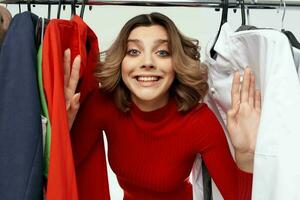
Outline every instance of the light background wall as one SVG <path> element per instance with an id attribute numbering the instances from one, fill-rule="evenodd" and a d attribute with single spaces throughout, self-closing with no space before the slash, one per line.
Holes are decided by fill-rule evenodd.
<path id="1" fill-rule="evenodd" d="M 220 18 L 221 12 L 217 12 L 212 8 L 175 7 L 148 7 L 126 6 L 94 6 L 90 12 L 87 6 L 86 8 L 84 18 L 85 22 L 92 28 L 97 35 L 99 40 L 99 45 L 101 50 L 106 50 L 114 40 L 124 23 L 131 18 L 141 13 L 160 12 L 170 17 L 177 25 L 180 30 L 186 35 L 198 39 L 202 48 L 201 52 L 202 54 L 201 58 L 204 59 L 204 52 L 207 42 L 215 37 L 220 23 Z M 283 10 L 273 9 L 250 9 L 250 24 L 259 27 L 266 27 L 270 28 L 281 29 L 282 24 L 281 21 Z M 298 39 L 300 39 L 300 8 L 286 9 L 284 28 L 293 32 Z M 116 180 L 114 173 L 113 173 L 109 167 L 109 179 L 111 196 L 112 200 L 122 200 L 123 193 Z M 235 14 L 231 8 L 229 11 L 228 21 L 232 26 L 235 30 L 241 23 L 240 9 Z M 36 5 L 36 7 L 32 7 L 32 12 L 42 17 L 47 17 L 47 5 Z M 61 18 L 66 19 L 70 19 L 70 6 L 66 6 L 66 10 L 61 12 Z M 14 15 L 19 12 L 18 5 L 8 5 L 7 7 L 11 12 Z M 51 18 L 56 18 L 57 6 L 52 6 Z M 26 5 L 22 5 L 22 11 L 28 10 L 27 9 Z M 78 8 L 76 13 L 80 13 L 80 8 Z"/>

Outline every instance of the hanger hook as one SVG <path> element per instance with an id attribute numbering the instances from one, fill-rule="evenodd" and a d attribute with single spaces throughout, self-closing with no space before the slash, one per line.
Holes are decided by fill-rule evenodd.
<path id="1" fill-rule="evenodd" d="M 82 3 L 80 14 L 80 17 L 83 18 L 85 7 L 85 6 L 88 1 L 89 0 L 83 0 Z"/>
<path id="2" fill-rule="evenodd" d="M 283 3 L 283 12 L 281 22 L 281 30 L 284 30 L 284 22 L 286 10 L 286 4 L 285 0 L 280 0 L 280 9 Z"/>
<path id="3" fill-rule="evenodd" d="M 76 0 L 72 0 L 71 3 L 71 16 L 77 15 L 76 14 L 76 5 L 77 1 Z"/>
<path id="4" fill-rule="evenodd" d="M 21 10 L 21 4 L 19 2 L 18 6 L 19 4 L 18 9 L 19 7 L 19 13 L 23 12 Z"/>
<path id="5" fill-rule="evenodd" d="M 49 1 L 48 8 L 48 14 L 47 19 L 50 19 L 51 17 L 51 3 Z"/>
<path id="6" fill-rule="evenodd" d="M 241 8 L 241 13 L 242 21 L 242 25 L 246 25 L 246 20 L 245 11 L 245 7 L 244 0 L 239 0 Z"/>
<path id="7" fill-rule="evenodd" d="M 59 0 L 59 3 L 57 13 L 57 19 L 60 19 L 60 15 L 61 11 L 62 0 Z"/>
<path id="8" fill-rule="evenodd" d="M 228 15 L 229 1 L 230 0 L 221 0 L 222 4 L 222 13 L 221 22 L 221 26 L 227 22 Z"/>
<path id="9" fill-rule="evenodd" d="M 27 9 L 30 13 L 31 11 L 31 4 L 30 0 L 27 0 Z"/>

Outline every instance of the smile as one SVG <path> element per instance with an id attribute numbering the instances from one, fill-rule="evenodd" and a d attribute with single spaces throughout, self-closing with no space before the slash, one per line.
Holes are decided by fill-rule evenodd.
<path id="1" fill-rule="evenodd" d="M 134 78 L 137 82 L 140 87 L 156 87 L 159 83 L 162 78 L 163 77 L 157 76 L 147 76 L 143 75 L 145 76 L 135 76 Z"/>
<path id="2" fill-rule="evenodd" d="M 148 82 L 158 81 L 160 78 L 159 76 L 136 76 L 135 78 L 137 81 Z"/>

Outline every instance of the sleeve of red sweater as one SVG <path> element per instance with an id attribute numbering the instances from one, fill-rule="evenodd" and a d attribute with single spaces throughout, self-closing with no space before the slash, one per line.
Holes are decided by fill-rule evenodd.
<path id="1" fill-rule="evenodd" d="M 253 174 L 241 171 L 237 166 L 230 152 L 226 137 L 222 127 L 213 113 L 208 107 L 204 108 L 205 116 L 202 122 L 201 135 L 197 141 L 198 151 L 201 154 L 211 176 L 216 184 L 222 195 L 225 200 L 250 200 L 252 191 L 252 175 Z"/>
<path id="2" fill-rule="evenodd" d="M 103 116 L 105 116 L 105 107 L 101 106 L 101 99 L 98 90 L 89 95 L 85 101 L 81 103 L 76 119 L 71 130 L 72 146 L 76 171 L 78 190 L 80 200 L 88 200 L 95 199 L 108 200 L 110 199 L 109 192 L 109 188 L 107 174 L 106 158 L 105 154 L 103 136 L 102 131 L 104 127 Z"/>

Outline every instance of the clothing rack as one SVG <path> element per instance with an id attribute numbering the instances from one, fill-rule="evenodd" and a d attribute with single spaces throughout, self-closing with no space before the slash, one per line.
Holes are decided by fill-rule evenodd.
<path id="1" fill-rule="evenodd" d="M 78 0 L 80 1 L 74 0 L 61 0 L 61 2 L 58 0 L 0 0 L 0 3 L 7 4 L 28 4 L 35 5 L 39 4 L 56 5 L 60 3 L 63 4 L 72 4 L 81 5 L 85 4 L 86 5 L 110 5 L 133 6 L 151 6 L 170 7 L 174 6 L 193 7 L 208 7 L 221 8 L 222 0 L 125 0 L 127 1 L 119 0 Z M 280 7 L 280 1 L 274 1 L 264 0 L 255 2 L 255 0 L 248 0 L 243 3 L 249 9 L 274 9 Z M 285 1 L 286 8 L 300 8 L 300 1 Z M 240 6 L 239 0 L 229 0 L 229 8 L 239 8 Z"/>

